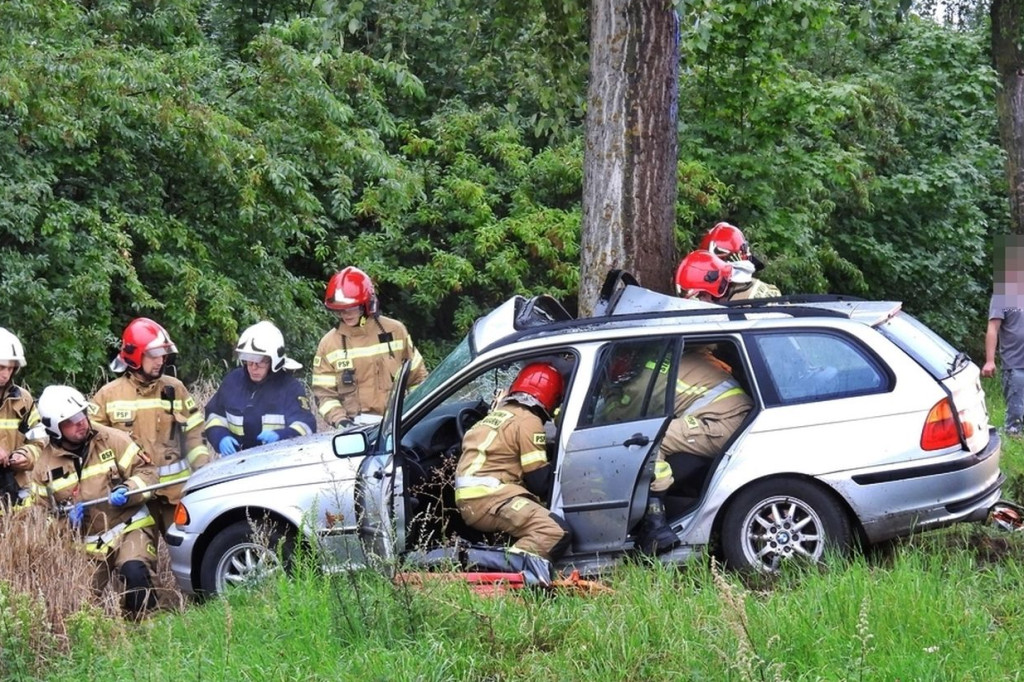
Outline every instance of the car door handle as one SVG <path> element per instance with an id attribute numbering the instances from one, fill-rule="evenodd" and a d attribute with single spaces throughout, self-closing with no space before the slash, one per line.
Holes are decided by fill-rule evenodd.
<path id="1" fill-rule="evenodd" d="M 623 445 L 627 447 L 635 446 L 644 446 L 650 444 L 650 439 L 642 434 L 640 433 L 636 433 L 631 437 L 624 441 Z"/>

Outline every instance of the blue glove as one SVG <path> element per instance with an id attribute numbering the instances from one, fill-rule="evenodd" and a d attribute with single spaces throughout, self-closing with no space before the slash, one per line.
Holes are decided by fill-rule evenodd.
<path id="1" fill-rule="evenodd" d="M 273 443 L 280 440 L 280 436 L 276 431 L 272 430 L 267 430 L 262 432 L 257 436 L 256 440 L 262 444 L 266 444 Z"/>
<path id="2" fill-rule="evenodd" d="M 232 436 L 226 436 L 219 441 L 218 450 L 221 455 L 232 455 L 238 452 L 240 442 Z"/>
<path id="3" fill-rule="evenodd" d="M 68 513 L 68 517 L 72 527 L 76 531 L 80 529 L 84 518 L 85 509 L 82 503 L 80 502 L 74 505 Z"/>
<path id="4" fill-rule="evenodd" d="M 127 486 L 118 486 L 109 494 L 108 501 L 113 507 L 121 507 L 127 504 L 128 500 L 128 490 Z"/>

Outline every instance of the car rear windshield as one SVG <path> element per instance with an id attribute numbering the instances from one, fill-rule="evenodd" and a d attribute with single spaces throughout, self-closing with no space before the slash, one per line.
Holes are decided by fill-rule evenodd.
<path id="1" fill-rule="evenodd" d="M 940 336 L 910 314 L 902 311 L 877 327 L 882 334 L 891 340 L 939 380 L 950 376 L 966 365 L 967 356 L 957 350 Z"/>

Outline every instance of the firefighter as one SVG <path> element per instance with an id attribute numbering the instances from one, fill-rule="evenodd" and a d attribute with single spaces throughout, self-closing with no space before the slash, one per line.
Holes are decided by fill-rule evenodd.
<path id="1" fill-rule="evenodd" d="M 142 448 L 157 469 L 160 483 L 178 481 L 182 484 L 160 489 L 149 504 L 162 535 L 173 522 L 173 513 L 190 473 L 211 461 L 211 455 L 203 439 L 203 416 L 189 392 L 181 381 L 164 373 L 171 356 L 178 351 L 164 327 L 149 318 L 135 318 L 123 330 L 121 349 L 110 365 L 112 371 L 123 372 L 122 376 L 102 386 L 93 397 L 89 408 L 93 423 L 112 427 L 129 434 Z"/>
<path id="2" fill-rule="evenodd" d="M 14 383 L 14 377 L 26 363 L 23 345 L 15 334 L 0 326 L 0 513 L 9 505 L 25 505 L 29 499 L 29 474 L 45 443 L 46 437 L 32 395 L 24 388 Z"/>
<path id="3" fill-rule="evenodd" d="M 569 546 L 571 538 L 569 526 L 545 506 L 551 487 L 552 469 L 547 459 L 544 423 L 549 420 L 562 399 L 564 379 L 555 367 L 547 363 L 530 363 L 520 371 L 500 404 L 466 433 L 462 445 L 462 454 L 456 469 L 455 500 L 462 517 L 471 527 L 484 532 L 504 532 L 516 539 L 509 551 L 501 550 L 469 557 L 480 568 L 521 571 L 538 558 L 548 565 L 546 573 L 550 574 L 549 561 L 560 557 Z"/>
<path id="4" fill-rule="evenodd" d="M 294 437 L 308 435 L 316 431 L 316 424 L 303 383 L 289 373 L 301 368 L 301 364 L 286 356 L 283 335 L 272 322 L 261 321 L 243 331 L 238 340 L 235 351 L 240 366 L 231 370 L 205 408 L 207 438 L 222 456 L 231 455 L 239 450 Z"/>
<path id="5" fill-rule="evenodd" d="M 778 288 L 754 278 L 754 274 L 764 269 L 764 264 L 752 251 L 742 231 L 731 223 L 719 222 L 706 233 L 700 243 L 699 250 L 708 251 L 725 261 L 734 265 L 734 270 L 728 300 L 739 300 L 743 299 L 777 297 L 782 294 Z"/>
<path id="6" fill-rule="evenodd" d="M 637 546 L 645 553 L 659 554 L 678 545 L 678 538 L 668 525 L 665 513 L 664 496 L 675 481 L 672 468 L 666 457 L 688 454 L 689 459 L 677 458 L 690 469 L 706 471 L 711 459 L 720 453 L 751 410 L 753 402 L 739 383 L 723 365 L 711 356 L 705 346 L 687 347 L 681 356 L 675 379 L 672 417 L 657 450 L 646 514 L 638 530 Z M 609 409 L 616 410 L 620 404 L 626 411 L 633 405 L 641 403 L 651 383 L 651 372 L 659 372 L 651 395 L 664 395 L 670 369 L 670 362 L 644 362 L 638 357 L 626 355 L 637 365 L 629 372 L 620 370 L 628 383 L 621 387 Z"/>
<path id="7" fill-rule="evenodd" d="M 745 260 L 726 262 L 709 251 L 698 250 L 690 253 L 682 259 L 677 268 L 675 282 L 677 294 L 685 298 L 696 298 L 703 301 L 717 303 L 736 300 L 777 297 L 782 295 L 777 288 L 753 277 L 754 267 L 751 261 Z"/>
<path id="8" fill-rule="evenodd" d="M 97 564 L 92 586 L 99 592 L 117 571 L 125 583 L 124 609 L 136 618 L 156 606 L 152 579 L 156 564 L 156 522 L 146 505 L 149 493 L 130 494 L 129 492 L 157 484 L 158 476 L 156 469 L 138 444 L 122 431 L 90 422 L 88 415 L 89 405 L 82 394 L 71 386 L 48 386 L 39 397 L 38 411 L 49 438 L 31 475 L 33 496 L 37 503 L 66 514 L 73 527 L 82 534 L 84 549 Z M 100 501 L 85 508 L 81 503 Z"/>
<path id="9" fill-rule="evenodd" d="M 350 266 L 331 276 L 325 294 L 325 306 L 338 318 L 338 324 L 322 337 L 313 360 L 312 388 L 320 416 L 333 427 L 346 426 L 356 421 L 365 422 L 378 421 L 385 408 L 395 376 L 405 359 L 411 361 L 410 389 L 422 382 L 427 376 L 425 365 L 406 328 L 402 323 L 379 314 L 379 308 L 372 281 L 363 271 Z"/>
<path id="10" fill-rule="evenodd" d="M 698 249 L 710 252 L 727 262 L 734 262 L 742 260 L 748 260 L 753 261 L 757 270 L 763 269 L 763 264 L 753 254 L 749 245 L 742 231 L 735 226 L 727 222 L 719 222 L 712 227 L 702 238 Z"/>

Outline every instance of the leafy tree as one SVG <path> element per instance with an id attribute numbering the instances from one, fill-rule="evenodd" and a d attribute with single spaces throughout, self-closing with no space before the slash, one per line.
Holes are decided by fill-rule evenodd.
<path id="1" fill-rule="evenodd" d="M 1024 234 L 1024 0 L 991 0 L 990 12 L 991 24 L 991 50 L 992 58 L 1001 86 L 997 92 L 997 109 L 1000 126 L 1000 135 L 1006 155 L 1006 174 L 1008 182 L 1012 231 L 1018 234 Z"/>

